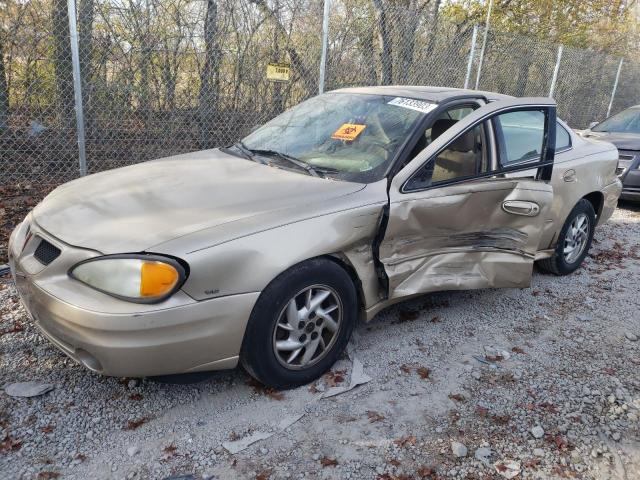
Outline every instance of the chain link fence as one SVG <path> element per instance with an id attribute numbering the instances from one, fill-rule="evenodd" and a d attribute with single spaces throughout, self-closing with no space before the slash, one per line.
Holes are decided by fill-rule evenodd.
<path id="1" fill-rule="evenodd" d="M 60 183 L 78 177 L 82 149 L 89 173 L 161 157 L 233 143 L 254 128 L 287 108 L 318 93 L 321 71 L 324 0 L 78 0 L 77 7 L 72 0 L 2 0 L 5 8 L 0 9 L 0 182 Z M 490 30 L 482 56 L 484 28 L 470 23 L 453 23 L 432 8 L 437 2 L 394 4 L 381 0 L 334 0 L 329 9 L 325 78 L 326 90 L 349 86 L 396 84 L 432 85 L 477 88 L 519 96 L 547 96 L 556 71 L 554 97 L 558 100 L 559 115 L 577 129 L 606 116 L 621 58 L 590 51 L 560 46 L 527 36 Z M 640 102 L 640 64 L 625 59 L 612 106 L 612 113 Z M 268 64 L 279 64 L 287 72 L 278 82 L 267 76 Z M 71 45 L 76 29 L 79 63 L 75 72 Z M 76 104 L 80 106 L 83 122 L 78 124 Z M 77 142 L 80 130 L 84 131 L 84 142 Z"/>

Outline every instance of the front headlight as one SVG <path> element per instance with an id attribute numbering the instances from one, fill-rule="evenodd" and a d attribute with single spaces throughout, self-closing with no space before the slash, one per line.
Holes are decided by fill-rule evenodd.
<path id="1" fill-rule="evenodd" d="M 175 259 L 158 255 L 131 254 L 129 255 L 109 255 L 86 260 L 74 266 L 68 273 L 71 277 L 97 290 L 124 300 L 141 303 L 153 303 L 161 301 L 171 295 L 183 284 L 186 277 L 185 268 Z"/>

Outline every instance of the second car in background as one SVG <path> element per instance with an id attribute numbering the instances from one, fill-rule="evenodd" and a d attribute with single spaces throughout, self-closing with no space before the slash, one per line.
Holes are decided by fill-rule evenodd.
<path id="1" fill-rule="evenodd" d="M 583 137 L 601 139 L 614 144 L 619 149 L 619 160 L 617 173 L 623 184 L 623 189 L 620 199 L 640 201 L 640 105 L 636 105 L 608 118 L 600 123 L 596 123 L 582 133 Z"/>

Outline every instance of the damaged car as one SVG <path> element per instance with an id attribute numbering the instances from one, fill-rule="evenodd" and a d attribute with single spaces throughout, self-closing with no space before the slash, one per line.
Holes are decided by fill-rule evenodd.
<path id="1" fill-rule="evenodd" d="M 13 232 L 9 245 L 10 264 L 21 299 L 42 334 L 67 355 L 94 372 L 116 376 L 140 377 L 233 368 L 240 362 L 251 375 L 267 385 L 283 389 L 308 383 L 327 371 L 343 351 L 358 320 L 370 321 L 379 310 L 404 299 L 434 291 L 529 286 L 535 261 L 543 269 L 562 276 L 576 270 L 588 253 L 595 227 L 610 218 L 622 189 L 616 171 L 619 153 L 612 144 L 581 138 L 556 117 L 556 104 L 548 98 L 514 98 L 487 92 L 446 88 L 389 86 L 342 89 L 314 97 L 279 115 L 232 146 L 180 155 L 95 174 L 63 184 L 46 197 Z"/>

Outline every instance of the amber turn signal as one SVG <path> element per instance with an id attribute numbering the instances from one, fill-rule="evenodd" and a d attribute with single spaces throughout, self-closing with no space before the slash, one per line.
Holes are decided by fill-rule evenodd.
<path id="1" fill-rule="evenodd" d="M 179 280 L 180 276 L 176 269 L 172 266 L 166 263 L 151 261 L 146 261 L 141 265 L 140 297 L 158 297 L 164 295 L 173 289 Z"/>

